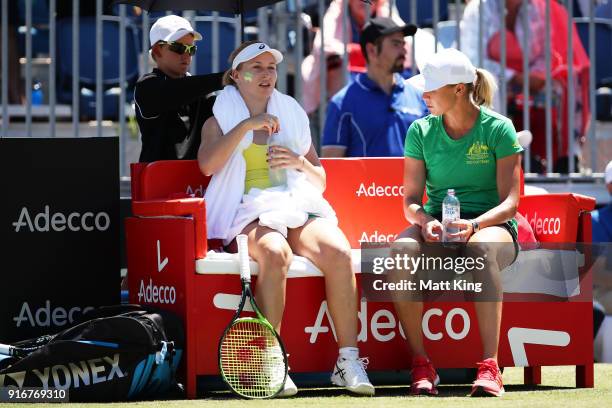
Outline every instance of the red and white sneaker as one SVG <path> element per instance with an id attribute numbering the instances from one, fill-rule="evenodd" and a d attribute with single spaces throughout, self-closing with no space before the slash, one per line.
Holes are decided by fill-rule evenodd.
<path id="1" fill-rule="evenodd" d="M 477 363 L 478 368 L 477 377 L 472 386 L 471 396 L 494 396 L 499 397 L 504 394 L 504 390 L 501 372 L 495 359 L 490 358 Z"/>
<path id="2" fill-rule="evenodd" d="M 413 358 L 411 372 L 411 395 L 437 395 L 438 391 L 436 387 L 440 381 L 439 377 L 433 365 L 429 359 L 423 356 L 417 356 Z"/>

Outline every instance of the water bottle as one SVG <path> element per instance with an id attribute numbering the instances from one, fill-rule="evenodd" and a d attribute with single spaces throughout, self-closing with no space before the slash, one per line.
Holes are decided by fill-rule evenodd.
<path id="1" fill-rule="evenodd" d="M 459 227 L 451 227 L 447 225 L 452 221 L 460 220 L 460 203 L 458 199 L 455 195 L 454 189 L 448 189 L 447 194 L 443 201 L 442 206 L 443 242 L 459 242 L 462 240 L 457 237 L 449 237 L 448 234 L 453 234 L 459 232 Z"/>
<path id="2" fill-rule="evenodd" d="M 34 81 L 34 82 L 32 86 L 31 99 L 31 103 L 33 106 L 37 106 L 42 105 L 43 101 L 43 97 L 42 84 L 38 81 Z"/>
<path id="3" fill-rule="evenodd" d="M 287 184 L 287 170 L 279 168 L 273 169 L 269 166 L 269 178 L 272 186 L 279 186 Z M 281 142 L 281 137 L 280 133 L 273 133 L 268 140 L 268 145 L 269 149 L 273 146 L 284 146 Z"/>

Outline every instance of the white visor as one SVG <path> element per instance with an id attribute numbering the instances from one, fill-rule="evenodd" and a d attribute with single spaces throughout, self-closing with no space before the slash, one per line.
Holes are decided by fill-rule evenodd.
<path id="1" fill-rule="evenodd" d="M 265 52 L 268 52 L 272 54 L 277 64 L 283 60 L 283 56 L 278 50 L 271 48 L 265 43 L 255 43 L 248 46 L 238 53 L 232 62 L 232 69 L 236 69 L 238 65 L 242 63 L 250 60 L 256 57 Z"/>

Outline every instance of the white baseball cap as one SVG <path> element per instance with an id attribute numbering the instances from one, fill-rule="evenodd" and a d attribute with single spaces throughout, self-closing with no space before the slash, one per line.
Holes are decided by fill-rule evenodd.
<path id="1" fill-rule="evenodd" d="M 232 61 L 232 69 L 236 69 L 238 65 L 242 63 L 250 60 L 256 57 L 265 52 L 268 52 L 272 54 L 277 64 L 283 60 L 283 56 L 281 52 L 268 46 L 268 45 L 264 43 L 259 42 L 251 44 L 240 51 Z"/>
<path id="2" fill-rule="evenodd" d="M 605 183 L 607 184 L 612 183 L 612 159 L 607 165 L 605 169 Z"/>
<path id="3" fill-rule="evenodd" d="M 447 85 L 452 85 L 462 83 L 473 83 L 476 79 L 476 69 L 467 56 L 458 50 L 453 48 L 448 48 L 438 52 L 425 62 L 420 74 L 410 78 L 407 82 L 416 88 L 425 92 L 433 91 Z"/>
<path id="4" fill-rule="evenodd" d="M 198 32 L 194 30 L 189 21 L 182 17 L 175 15 L 170 15 L 159 18 L 150 29 L 150 43 L 151 47 L 155 44 L 160 41 L 170 42 L 175 41 L 190 33 L 194 35 L 194 39 L 198 41 L 202 39 L 202 35 Z"/>

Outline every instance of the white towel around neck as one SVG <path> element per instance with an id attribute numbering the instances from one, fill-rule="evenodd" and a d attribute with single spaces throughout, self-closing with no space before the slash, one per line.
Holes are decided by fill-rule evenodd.
<path id="1" fill-rule="evenodd" d="M 223 239 L 226 245 L 251 222 L 259 218 L 262 225 L 266 225 L 286 235 L 288 228 L 295 228 L 303 225 L 311 214 L 323 217 L 337 224 L 335 213 L 329 204 L 322 196 L 322 191 L 309 182 L 305 174 L 292 169 L 287 170 L 287 187 L 276 187 L 265 189 L 252 188 L 247 195 L 244 195 L 246 167 L 243 151 L 252 144 L 253 134 L 250 130 L 238 145 L 222 169 L 213 175 L 205 194 L 207 218 L 207 230 L 208 238 Z M 281 144 L 287 146 L 300 155 L 306 155 L 312 143 L 308 119 L 306 113 L 294 98 L 274 90 L 268 102 L 267 112 L 279 118 L 280 124 Z M 242 121 L 250 116 L 248 109 L 238 90 L 233 86 L 227 85 L 217 97 L 213 109 L 213 113 L 224 135 L 228 133 Z"/>

